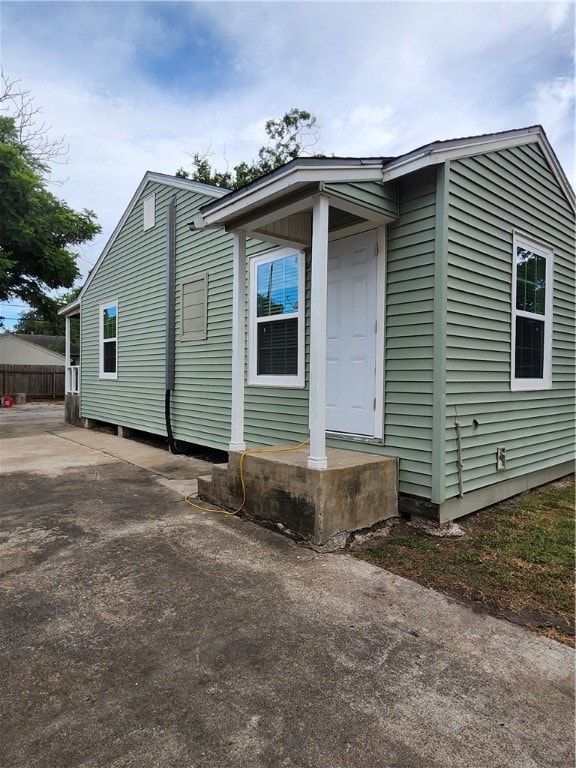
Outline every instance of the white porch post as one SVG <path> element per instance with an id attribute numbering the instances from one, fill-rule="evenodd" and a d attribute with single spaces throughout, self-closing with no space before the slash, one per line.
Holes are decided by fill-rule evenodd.
<path id="1" fill-rule="evenodd" d="M 327 461 L 325 440 L 326 418 L 326 322 L 327 298 L 328 227 L 329 202 L 327 197 L 320 196 L 314 201 L 312 228 L 311 310 L 310 321 L 310 377 L 309 410 L 310 445 L 308 467 L 312 469 L 327 468 Z"/>
<path id="2" fill-rule="evenodd" d="M 71 339 L 70 316 L 65 316 L 65 392 L 68 393 L 72 391 L 72 373 L 70 368 L 71 362 L 70 348 L 71 346 Z"/>
<path id="3" fill-rule="evenodd" d="M 233 295 L 232 306 L 233 310 L 232 325 L 232 387 L 231 410 L 231 439 L 229 445 L 229 451 L 243 451 L 246 447 L 244 440 L 244 418 L 245 336 L 246 286 L 246 235 L 243 230 L 234 231 L 233 256 Z"/>

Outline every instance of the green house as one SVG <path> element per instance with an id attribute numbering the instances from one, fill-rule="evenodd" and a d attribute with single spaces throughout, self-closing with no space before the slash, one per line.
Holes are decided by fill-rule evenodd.
<path id="1" fill-rule="evenodd" d="M 234 192 L 159 174 L 147 173 L 76 302 L 65 311 L 81 317 L 81 365 L 69 374 L 70 417 L 168 436 L 172 445 L 186 442 L 229 451 L 230 464 L 200 484 L 201 495 L 232 507 L 239 494 L 240 457 L 246 449 L 246 509 L 256 516 L 282 522 L 320 545 L 347 531 L 368 526 L 399 511 L 448 521 L 573 471 L 574 437 L 574 318 L 575 196 L 541 126 L 535 127 L 430 144 L 400 157 L 348 158 L 299 158 Z M 255 449 L 298 446 L 293 453 L 258 453 Z"/>

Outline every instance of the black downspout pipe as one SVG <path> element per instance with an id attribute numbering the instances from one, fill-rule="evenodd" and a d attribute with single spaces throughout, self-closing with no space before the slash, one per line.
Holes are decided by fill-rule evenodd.
<path id="1" fill-rule="evenodd" d="M 175 387 L 175 248 L 176 226 L 176 196 L 174 195 L 170 201 L 168 208 L 167 237 L 166 286 L 166 331 L 165 354 L 165 423 L 170 453 L 179 454 L 173 435 L 171 421 L 171 394 Z"/>

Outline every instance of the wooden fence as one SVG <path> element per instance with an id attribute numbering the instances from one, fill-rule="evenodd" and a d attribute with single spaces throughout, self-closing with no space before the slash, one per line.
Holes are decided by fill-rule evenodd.
<path id="1" fill-rule="evenodd" d="M 0 364 L 0 395 L 5 396 L 24 393 L 27 399 L 64 399 L 65 371 L 64 366 L 47 365 Z"/>

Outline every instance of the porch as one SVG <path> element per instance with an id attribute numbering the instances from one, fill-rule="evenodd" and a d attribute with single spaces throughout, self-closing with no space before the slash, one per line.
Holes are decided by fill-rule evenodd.
<path id="1" fill-rule="evenodd" d="M 59 314 L 65 317 L 65 334 L 66 338 L 65 355 L 65 389 L 64 393 L 65 403 L 65 422 L 74 425 L 80 425 L 81 421 L 80 416 L 80 344 L 73 344 L 73 326 L 80 323 L 80 301 L 78 298 L 60 310 Z"/>
<path id="2" fill-rule="evenodd" d="M 398 192 L 395 182 L 383 183 L 382 158 L 355 160 L 343 158 L 298 158 L 264 177 L 203 207 L 190 228 L 223 227 L 234 236 L 232 315 L 232 380 L 230 453 L 246 450 L 245 431 L 246 388 L 306 389 L 309 408 L 307 433 L 310 437 L 306 468 L 323 470 L 330 466 L 326 444 L 327 432 L 372 441 L 382 439 L 384 413 L 383 390 L 386 251 L 386 226 L 398 219 Z M 255 257 L 247 252 L 248 237 L 293 252 L 292 258 L 277 256 L 279 267 L 290 273 L 290 279 L 279 280 L 276 289 L 272 276 L 274 254 Z M 336 243 L 367 236 L 362 243 L 335 254 Z M 329 294 L 329 282 L 336 283 L 328 261 L 343 266 L 338 273 L 339 286 Z M 327 413 L 339 407 L 346 408 L 348 419 L 328 420 Z M 354 324 L 361 315 L 362 323 L 343 343 L 342 326 Z M 285 367 L 269 365 L 260 356 L 261 351 L 281 360 Z M 330 402 L 329 395 L 337 391 L 349 395 L 345 404 Z M 341 336 L 337 354 L 328 351 L 328 337 L 332 345 L 336 336 Z M 354 403 L 352 395 L 362 389 L 361 401 Z M 343 318 L 336 332 L 333 318 Z M 270 349 L 264 350 L 267 331 Z M 304 317 L 308 326 L 305 341 Z"/>
<path id="3" fill-rule="evenodd" d="M 327 447 L 327 434 L 369 443 L 382 442 L 384 414 L 383 392 L 386 253 L 386 226 L 398 219 L 397 184 L 383 182 L 382 158 L 355 160 L 343 158 L 299 158 L 247 186 L 204 206 L 190 228 L 223 227 L 233 235 L 232 376 L 230 462 L 199 483 L 200 497 L 236 510 L 242 502 L 248 515 L 283 526 L 320 548 L 339 548 L 351 533 L 397 514 L 397 461 L 386 456 Z M 246 450 L 246 432 L 258 436 L 258 425 L 245 425 L 247 386 L 253 399 L 263 387 L 276 394 L 267 399 L 268 413 L 274 413 L 273 396 L 280 401 L 292 390 L 305 390 L 308 407 L 307 424 L 297 422 L 309 438 L 308 445 L 289 452 L 278 448 Z M 271 252 L 249 254 L 248 238 L 270 244 Z"/>
<path id="4" fill-rule="evenodd" d="M 243 510 L 249 517 L 270 523 L 308 541 L 318 549 L 329 550 L 342 548 L 351 532 L 368 528 L 381 521 L 398 514 L 397 461 L 393 458 L 331 448 L 326 449 L 328 468 L 320 470 L 310 468 L 307 448 L 302 446 L 295 449 L 278 448 L 256 449 L 243 452 L 230 452 L 228 465 L 214 465 L 212 475 L 198 479 L 198 491 L 200 498 L 231 510 Z"/>

